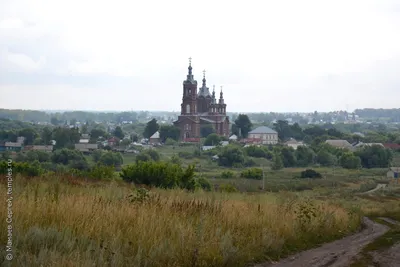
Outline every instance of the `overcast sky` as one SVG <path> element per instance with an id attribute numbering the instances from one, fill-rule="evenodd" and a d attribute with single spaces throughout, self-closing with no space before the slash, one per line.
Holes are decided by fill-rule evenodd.
<path id="1" fill-rule="evenodd" d="M 211 89 L 214 83 L 219 91 L 222 84 L 228 111 L 259 112 L 351 110 L 358 108 L 400 108 L 400 1 L 394 0 L 280 0 L 240 1 L 210 0 L 194 1 L 80 0 L 0 0 L 0 108 L 95 110 L 179 110 L 182 96 L 182 83 L 187 74 L 188 58 L 192 57 L 193 73 L 201 85 L 202 70 L 206 69 L 207 83 Z"/>

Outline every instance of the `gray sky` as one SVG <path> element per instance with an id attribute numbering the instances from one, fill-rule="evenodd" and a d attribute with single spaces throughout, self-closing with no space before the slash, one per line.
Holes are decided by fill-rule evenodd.
<path id="1" fill-rule="evenodd" d="M 186 78 L 188 58 L 192 57 L 194 75 L 201 85 L 202 70 L 206 69 L 207 83 L 211 89 L 214 83 L 218 91 L 222 84 L 228 111 L 323 111 L 362 108 L 399 108 L 400 90 L 400 0 L 321 0 L 231 1 L 219 0 L 186 1 L 90 0 L 0 0 L 0 108 L 100 110 L 179 110 L 182 96 L 182 81 Z"/>

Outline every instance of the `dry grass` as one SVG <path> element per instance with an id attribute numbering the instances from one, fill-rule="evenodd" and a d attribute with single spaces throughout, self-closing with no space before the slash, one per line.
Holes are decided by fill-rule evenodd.
<path id="1" fill-rule="evenodd" d="M 313 199 L 301 198 L 296 193 L 264 194 L 256 195 L 209 193 L 202 192 L 188 193 L 178 190 L 165 191 L 161 190 L 154 190 L 145 202 L 132 202 L 128 196 L 132 193 L 133 187 L 115 182 L 101 184 L 86 183 L 69 179 L 69 183 L 57 177 L 47 177 L 40 179 L 30 180 L 20 177 L 15 177 L 14 186 L 13 216 L 15 258 L 13 262 L 13 266 L 198 266 L 245 266 L 250 263 L 278 258 L 342 236 L 357 230 L 360 225 L 360 216 L 345 209 L 340 205 Z M 7 240 L 6 224 L 3 219 L 0 230 L 0 240 Z M 6 199 L 6 190 L 3 176 L 0 191 L 0 197 Z M 6 217 L 6 205 L 1 205 L 0 210 L 0 217 Z M 4 253 L 0 255 L 4 260 Z"/>

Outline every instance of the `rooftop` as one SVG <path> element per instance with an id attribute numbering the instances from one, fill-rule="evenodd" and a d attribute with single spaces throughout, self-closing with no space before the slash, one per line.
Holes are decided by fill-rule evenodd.
<path id="1" fill-rule="evenodd" d="M 278 133 L 274 130 L 270 128 L 265 126 L 260 126 L 262 127 L 257 127 L 257 128 L 249 132 L 249 134 L 276 134 Z"/>

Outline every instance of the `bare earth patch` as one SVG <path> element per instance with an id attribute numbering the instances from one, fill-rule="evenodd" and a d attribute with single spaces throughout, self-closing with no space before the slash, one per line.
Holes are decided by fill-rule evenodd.
<path id="1" fill-rule="evenodd" d="M 351 266 L 352 262 L 359 257 L 362 249 L 377 238 L 385 234 L 390 229 L 388 226 L 377 223 L 365 217 L 363 219 L 365 227 L 363 230 L 358 233 L 330 243 L 325 244 L 320 247 L 302 252 L 280 261 L 276 263 L 266 263 L 257 265 L 254 267 L 347 267 Z M 373 255 L 374 261 L 380 264 L 379 266 L 395 267 L 400 267 L 400 246 L 396 245 L 381 253 Z"/>
<path id="2" fill-rule="evenodd" d="M 379 267 L 399 267 L 400 265 L 400 244 L 397 244 L 387 250 L 380 253 L 376 252 L 372 252 L 371 254 L 373 258 L 374 263 L 377 263 Z"/>

